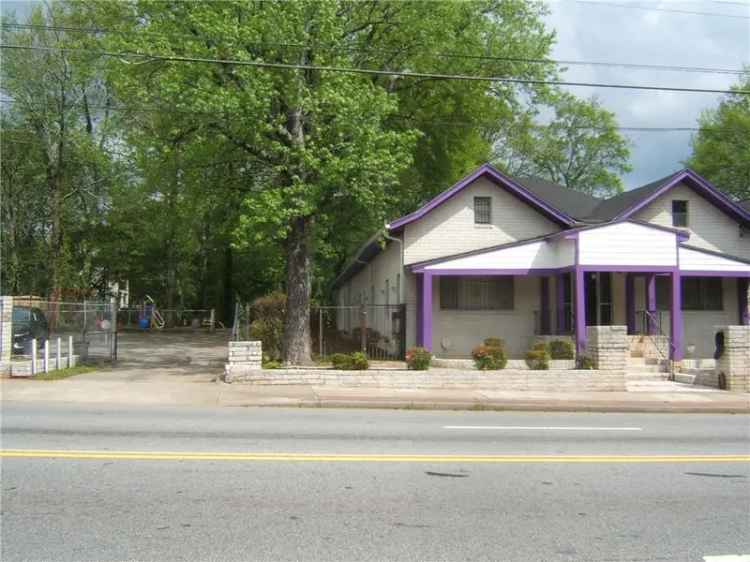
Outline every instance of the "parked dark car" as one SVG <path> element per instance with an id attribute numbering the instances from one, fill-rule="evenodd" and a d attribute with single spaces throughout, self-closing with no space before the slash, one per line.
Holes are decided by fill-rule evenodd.
<path id="1" fill-rule="evenodd" d="M 17 306 L 13 308 L 12 323 L 13 341 L 12 350 L 14 354 L 30 354 L 32 346 L 32 339 L 36 338 L 38 342 L 39 347 L 43 346 L 49 335 L 49 330 L 47 320 L 43 312 L 37 308 L 21 306 Z"/>

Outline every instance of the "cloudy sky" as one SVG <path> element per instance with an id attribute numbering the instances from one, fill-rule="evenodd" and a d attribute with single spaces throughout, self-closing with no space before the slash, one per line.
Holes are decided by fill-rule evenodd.
<path id="1" fill-rule="evenodd" d="M 555 59 L 737 69 L 750 64 L 750 0 L 696 0 L 691 2 L 672 0 L 547 0 L 551 10 L 546 23 L 557 31 L 557 43 L 552 54 Z M 605 107 L 616 114 L 620 127 L 693 127 L 703 109 L 717 106 L 722 96 L 718 94 L 679 93 L 592 88 L 570 88 L 579 96 L 597 95 Z M 691 132 L 623 132 L 631 141 L 633 171 L 625 179 L 626 188 L 636 187 L 680 169 L 690 153 Z M 738 76 L 725 74 L 676 72 L 627 69 L 614 67 L 569 66 L 564 78 L 574 81 L 659 85 L 695 88 L 725 89 L 738 80 Z M 2 10 L 14 9 L 20 17 L 29 8 L 30 2 L 2 0 Z M 704 14 L 689 14 L 682 12 L 700 12 Z M 724 14 L 731 17 L 705 14 Z"/>
<path id="2" fill-rule="evenodd" d="M 552 13 L 547 19 L 548 25 L 556 30 L 558 42 L 552 55 L 558 59 L 737 69 L 750 63 L 750 0 L 658 1 L 601 0 L 598 5 L 574 0 L 548 1 Z M 702 110 L 716 106 L 722 97 L 718 94 L 678 93 L 583 88 L 570 88 L 577 95 L 597 95 L 605 107 L 616 114 L 620 127 L 694 127 Z M 691 132 L 623 132 L 631 141 L 633 171 L 625 179 L 626 188 L 632 188 L 680 169 L 690 153 Z M 577 81 L 677 86 L 693 88 L 725 89 L 739 79 L 733 75 L 639 70 L 616 68 L 569 66 L 565 78 Z M 657 10 L 673 10 L 742 16 L 728 17 L 689 14 Z"/>

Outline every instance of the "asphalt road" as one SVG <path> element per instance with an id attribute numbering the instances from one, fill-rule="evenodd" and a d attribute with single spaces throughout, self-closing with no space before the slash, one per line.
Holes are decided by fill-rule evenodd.
<path id="1" fill-rule="evenodd" d="M 750 417 L 737 415 L 597 414 L 202 408 L 130 408 L 2 402 L 1 559 L 6 562 L 20 560 L 586 560 L 702 560 L 706 556 L 750 553 Z"/>

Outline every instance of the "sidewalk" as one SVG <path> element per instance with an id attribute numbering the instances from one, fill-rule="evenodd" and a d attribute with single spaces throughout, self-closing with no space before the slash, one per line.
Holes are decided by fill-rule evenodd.
<path id="1" fill-rule="evenodd" d="M 108 404 L 267 407 L 277 406 L 294 407 L 389 408 L 471 410 L 549 411 L 714 413 L 750 413 L 750 394 L 718 391 L 702 392 L 691 391 L 617 392 L 564 392 L 495 391 L 463 389 L 437 390 L 365 388 L 344 388 L 305 385 L 261 386 L 195 380 L 191 381 L 127 381 L 72 377 L 57 381 L 39 381 L 24 379 L 3 379 L 0 383 L 0 398 L 4 401 L 39 401 Z"/>

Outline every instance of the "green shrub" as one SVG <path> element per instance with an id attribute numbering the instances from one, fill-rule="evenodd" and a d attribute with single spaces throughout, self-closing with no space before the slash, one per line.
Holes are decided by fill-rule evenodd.
<path id="1" fill-rule="evenodd" d="M 361 352 L 353 352 L 355 353 L 347 354 L 338 353 L 330 356 L 331 363 L 334 369 L 345 370 L 367 370 L 369 367 L 369 363 L 365 354 Z"/>
<path id="2" fill-rule="evenodd" d="M 536 343 L 533 348 L 526 353 L 525 360 L 529 368 L 533 370 L 545 370 L 549 369 L 550 355 L 547 346 L 544 342 Z"/>
<path id="3" fill-rule="evenodd" d="M 255 299 L 251 306 L 252 315 L 254 319 L 250 326 L 250 337 L 261 341 L 264 354 L 268 356 L 269 360 L 278 361 L 281 357 L 281 351 L 284 320 L 286 308 L 286 294 L 279 292 L 274 292 Z"/>
<path id="4" fill-rule="evenodd" d="M 579 357 L 577 367 L 578 369 L 587 370 L 592 370 L 594 367 L 592 359 L 586 355 Z"/>
<path id="5" fill-rule="evenodd" d="M 499 347 L 491 347 L 484 345 L 476 346 L 472 351 L 472 358 L 477 369 L 482 370 L 496 370 L 503 369 L 507 363 L 507 358 L 503 349 Z"/>
<path id="6" fill-rule="evenodd" d="M 414 347 L 407 350 L 405 358 L 408 368 L 412 370 L 428 370 L 431 364 L 432 357 L 432 353 L 428 350 L 422 347 Z"/>
<path id="7" fill-rule="evenodd" d="M 361 352 L 355 352 L 350 355 L 350 369 L 355 370 L 367 370 L 369 367 L 369 362 L 366 355 Z"/>
<path id="8" fill-rule="evenodd" d="M 567 340 L 554 340 L 549 343 L 549 352 L 552 359 L 568 359 L 566 360 L 574 359 L 575 355 L 573 344 Z"/>
<path id="9" fill-rule="evenodd" d="M 269 360 L 267 361 L 263 361 L 262 366 L 263 369 L 278 369 L 282 367 L 282 364 L 278 361 L 273 360 Z"/>
<path id="10" fill-rule="evenodd" d="M 505 343 L 502 338 L 494 337 L 489 337 L 484 340 L 483 345 L 490 348 L 499 348 L 505 351 Z"/>
<path id="11" fill-rule="evenodd" d="M 350 368 L 351 360 L 350 355 L 342 353 L 337 353 L 330 356 L 330 360 L 332 365 L 334 369 L 339 369 L 346 370 Z"/>

